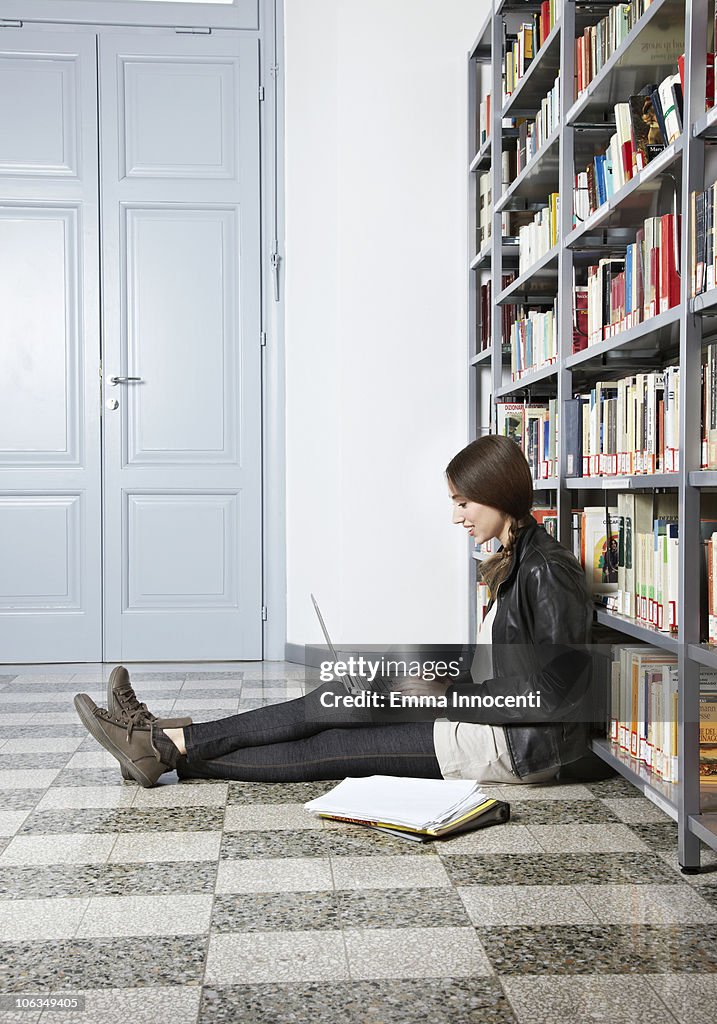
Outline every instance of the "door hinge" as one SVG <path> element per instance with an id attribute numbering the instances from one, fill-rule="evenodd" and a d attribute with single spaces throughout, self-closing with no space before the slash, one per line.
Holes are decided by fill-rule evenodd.
<path id="1" fill-rule="evenodd" d="M 265 88 L 262 84 L 261 86 L 260 84 L 258 92 L 259 97 L 259 101 L 262 102 L 265 100 Z"/>
<path id="2" fill-rule="evenodd" d="M 267 607 L 263 605 L 261 609 L 261 616 L 263 621 L 267 621 L 268 615 Z"/>
<path id="3" fill-rule="evenodd" d="M 260 343 L 261 347 L 266 347 L 267 337 L 266 331 L 261 331 L 260 334 Z"/>
<path id="4" fill-rule="evenodd" d="M 5 28 L 22 28 L 24 23 L 20 20 L 8 20 L 0 19 L 0 29 Z"/>
<path id="5" fill-rule="evenodd" d="M 174 30 L 176 34 L 187 34 L 210 35 L 212 31 L 210 27 L 175 27 Z"/>

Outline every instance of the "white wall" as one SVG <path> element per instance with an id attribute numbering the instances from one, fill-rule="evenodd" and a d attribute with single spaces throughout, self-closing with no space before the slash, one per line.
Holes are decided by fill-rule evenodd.
<path id="1" fill-rule="evenodd" d="M 287 607 L 289 643 L 305 644 L 321 639 L 308 595 L 315 592 L 337 643 L 463 642 L 467 637 L 467 539 L 454 525 L 443 472 L 451 456 L 467 442 L 467 54 L 489 7 L 477 0 L 285 0 L 286 106 Z"/>

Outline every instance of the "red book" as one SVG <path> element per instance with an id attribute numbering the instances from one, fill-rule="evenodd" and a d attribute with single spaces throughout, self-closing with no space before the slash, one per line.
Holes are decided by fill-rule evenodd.
<path id="1" fill-rule="evenodd" d="M 542 46 L 550 32 L 550 4 L 549 0 L 544 0 L 541 4 L 541 17 L 540 44 Z"/>
<path id="2" fill-rule="evenodd" d="M 631 140 L 628 140 L 623 143 L 621 152 L 623 169 L 626 180 L 630 180 L 633 176 L 633 148 Z"/>
<path id="3" fill-rule="evenodd" d="M 677 225 L 678 239 L 674 238 L 674 215 L 670 213 L 661 216 L 661 226 L 660 267 L 659 312 L 665 311 L 679 304 L 680 298 L 680 279 L 677 271 L 676 244 L 679 245 L 679 216 Z"/>
<path id="4" fill-rule="evenodd" d="M 575 319 L 573 328 L 572 351 L 575 353 L 583 350 L 588 347 L 588 304 L 587 306 L 588 287 L 579 285 L 574 287 Z"/>
<path id="5" fill-rule="evenodd" d="M 707 53 L 706 76 L 706 108 L 709 109 L 714 106 L 715 98 L 715 53 Z M 683 93 L 684 96 L 684 88 Z"/>
<path id="6" fill-rule="evenodd" d="M 715 98 L 715 79 L 714 75 L 715 57 L 715 53 L 707 53 L 706 58 L 706 109 L 710 109 L 714 106 Z M 678 56 L 678 68 L 680 80 L 680 84 L 684 95 L 685 89 L 685 54 Z M 717 15 L 716 17 L 716 28 L 717 26 Z"/>
<path id="7" fill-rule="evenodd" d="M 659 248 L 651 248 L 649 255 L 649 288 L 648 292 L 649 298 L 648 316 L 652 317 L 660 311 L 660 252 Z"/>

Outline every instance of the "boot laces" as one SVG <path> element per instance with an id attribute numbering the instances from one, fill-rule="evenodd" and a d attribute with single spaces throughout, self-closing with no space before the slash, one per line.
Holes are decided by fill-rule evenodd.
<path id="1" fill-rule="evenodd" d="M 154 735 L 156 716 L 147 717 L 146 705 L 138 705 L 136 710 L 130 713 L 124 711 L 121 717 L 111 714 L 108 709 L 98 706 L 93 709 L 93 714 L 98 717 L 127 729 L 127 742 L 130 742 L 134 728 L 149 729 L 150 745 L 157 760 L 162 761 L 161 754 L 155 744 Z"/>

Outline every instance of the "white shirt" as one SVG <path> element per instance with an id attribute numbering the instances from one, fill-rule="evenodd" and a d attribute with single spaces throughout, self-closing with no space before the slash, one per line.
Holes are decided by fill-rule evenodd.
<path id="1" fill-rule="evenodd" d="M 518 781 L 512 770 L 504 727 L 481 724 L 435 720 L 433 736 L 435 750 L 442 776 L 447 779 L 475 779 L 479 781 L 500 783 Z M 492 644 L 492 629 L 498 604 L 496 600 L 483 621 L 476 640 L 476 644 Z"/>

